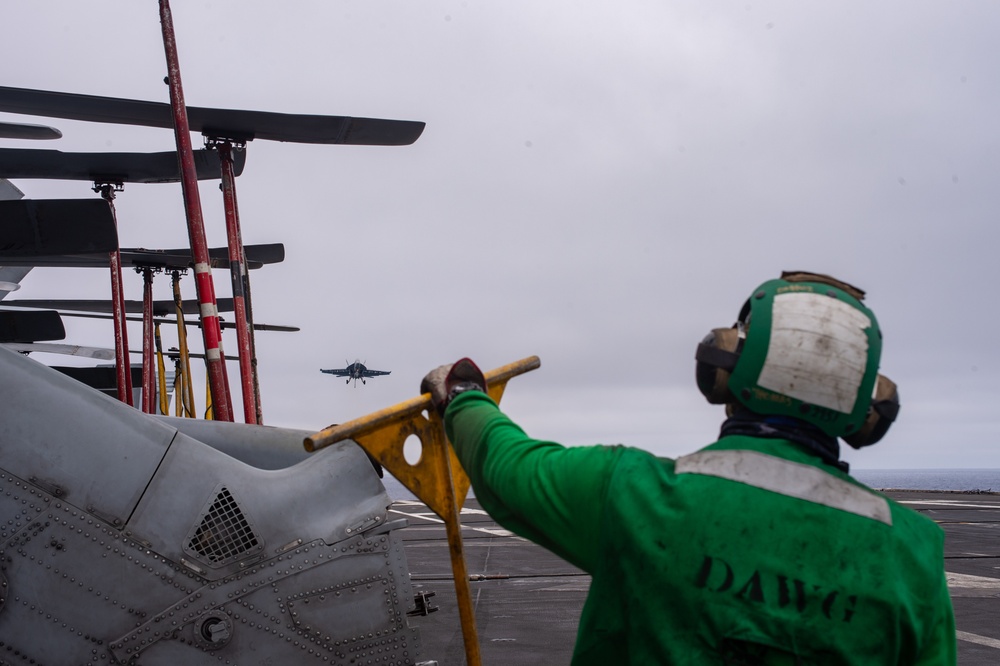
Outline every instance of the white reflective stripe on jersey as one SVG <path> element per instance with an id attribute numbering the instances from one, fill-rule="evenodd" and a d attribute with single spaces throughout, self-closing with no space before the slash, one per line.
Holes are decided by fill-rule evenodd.
<path id="1" fill-rule="evenodd" d="M 676 459 L 675 470 L 677 474 L 698 474 L 722 478 L 851 513 L 892 525 L 892 518 L 888 501 L 884 498 L 814 467 L 753 451 L 743 450 L 707 450 Z"/>

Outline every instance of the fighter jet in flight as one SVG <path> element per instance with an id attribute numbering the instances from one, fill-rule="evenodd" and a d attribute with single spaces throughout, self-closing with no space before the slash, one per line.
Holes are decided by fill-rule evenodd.
<path id="1" fill-rule="evenodd" d="M 355 385 L 359 378 L 365 385 L 365 378 L 376 377 L 376 376 L 389 375 L 391 371 L 369 370 L 359 359 L 353 363 L 347 364 L 345 368 L 339 369 L 321 369 L 321 373 L 331 374 L 338 377 L 347 377 L 346 383 L 349 385 L 353 378 Z"/>

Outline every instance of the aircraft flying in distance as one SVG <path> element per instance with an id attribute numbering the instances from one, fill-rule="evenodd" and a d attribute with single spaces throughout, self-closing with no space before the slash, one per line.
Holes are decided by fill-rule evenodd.
<path id="1" fill-rule="evenodd" d="M 321 373 L 331 374 L 338 377 L 347 377 L 346 383 L 349 384 L 353 378 L 355 385 L 359 378 L 365 385 L 365 378 L 376 377 L 376 376 L 389 375 L 391 371 L 369 370 L 359 359 L 353 363 L 349 364 L 345 363 L 346 367 L 341 369 L 321 369 Z"/>

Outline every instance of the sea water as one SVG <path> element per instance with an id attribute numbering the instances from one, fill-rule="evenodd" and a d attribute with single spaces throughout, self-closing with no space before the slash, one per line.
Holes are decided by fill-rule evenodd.
<path id="1" fill-rule="evenodd" d="M 897 469 L 875 470 L 852 469 L 851 473 L 856 479 L 873 488 L 882 489 L 899 489 L 953 491 L 985 491 L 1000 492 L 1000 469 Z"/>

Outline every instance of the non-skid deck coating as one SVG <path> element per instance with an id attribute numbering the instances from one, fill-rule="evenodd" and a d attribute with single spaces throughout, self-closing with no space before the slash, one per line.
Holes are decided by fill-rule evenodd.
<path id="1" fill-rule="evenodd" d="M 485 514 L 474 499 L 468 500 L 462 512 L 463 540 L 476 615 L 483 666 L 564 665 L 570 662 L 578 619 L 589 587 L 589 576 L 538 546 L 511 534 Z M 946 570 L 955 611 L 958 634 L 958 662 L 961 666 L 1000 665 L 1000 494 L 966 494 L 917 491 L 889 491 L 885 493 L 938 522 L 946 532 Z M 397 501 L 392 507 L 394 518 L 405 514 L 410 525 L 402 531 L 414 592 L 435 592 L 430 602 L 440 609 L 426 616 L 410 618 L 410 624 L 421 628 L 422 660 L 436 660 L 440 666 L 465 665 L 464 647 L 455 598 L 444 524 L 419 501 Z"/>

